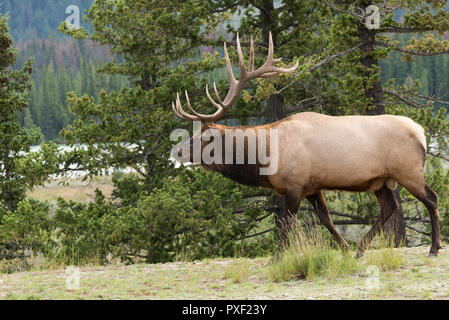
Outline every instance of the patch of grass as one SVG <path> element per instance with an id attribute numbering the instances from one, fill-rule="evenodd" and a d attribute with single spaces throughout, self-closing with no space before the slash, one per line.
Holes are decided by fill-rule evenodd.
<path id="1" fill-rule="evenodd" d="M 28 299 L 56 300 L 77 299 L 153 299 L 162 300 L 166 299 L 187 300 L 229 299 L 234 300 L 285 299 L 328 299 L 445 299 L 449 297 L 447 283 L 449 264 L 449 252 L 443 249 L 432 267 L 423 264 L 423 258 L 429 252 L 427 247 L 394 249 L 404 258 L 405 264 L 403 268 L 379 273 L 379 289 L 367 287 L 367 277 L 362 270 L 354 276 L 340 277 L 336 279 L 318 278 L 313 281 L 297 281 L 273 282 L 268 275 L 268 258 L 242 259 L 210 259 L 199 262 L 181 262 L 162 264 L 149 264 L 80 267 L 80 290 L 68 290 L 66 286 L 67 274 L 64 269 L 15 273 L 0 275 L 0 300 L 5 299 L 23 300 Z M 248 279 L 238 284 L 224 277 L 227 270 L 240 265 L 249 266 Z M 358 263 L 365 267 L 364 259 L 358 259 Z"/>
<path id="2" fill-rule="evenodd" d="M 427 300 L 432 299 L 432 294 L 430 290 L 425 290 L 422 294 L 422 299 L 423 299 Z"/>
<path id="3" fill-rule="evenodd" d="M 333 248 L 330 239 L 324 237 L 319 226 L 301 225 L 294 220 L 294 227 L 290 233 L 288 246 L 268 268 L 268 273 L 271 280 L 276 282 L 297 279 L 313 279 L 322 277 L 330 279 L 334 279 L 338 277 L 354 274 L 361 270 L 359 263 L 351 253 L 344 253 L 339 250 Z"/>
<path id="4" fill-rule="evenodd" d="M 403 257 L 396 251 L 391 248 L 386 248 L 382 249 L 379 249 L 371 251 L 366 254 L 366 261 L 367 265 L 374 265 L 378 267 L 380 271 L 387 271 L 396 269 L 402 266 L 404 263 Z"/>
<path id="5" fill-rule="evenodd" d="M 241 262 L 239 263 L 234 263 L 228 266 L 225 271 L 224 277 L 231 280 L 235 283 L 241 283 L 247 281 L 248 281 L 249 275 L 249 264 L 246 262 Z"/>
<path id="6" fill-rule="evenodd" d="M 377 249 L 369 251 L 365 255 L 365 261 L 367 265 L 374 265 L 378 267 L 380 271 L 385 271 L 394 270 L 404 265 L 404 259 L 400 253 L 394 248 L 394 244 L 383 232 L 374 239 L 373 246 Z"/>
<path id="7" fill-rule="evenodd" d="M 111 196 L 113 189 L 112 178 L 110 175 L 105 177 L 94 177 L 91 182 L 82 181 L 81 177 L 68 180 L 66 185 L 61 184 L 62 180 L 58 179 L 46 184 L 41 187 L 36 187 L 34 190 L 26 192 L 28 197 L 41 201 L 48 201 L 53 204 L 57 203 L 57 198 L 61 197 L 67 200 L 72 200 L 85 203 L 91 202 L 94 198 L 96 188 L 100 189 L 106 197 Z"/>

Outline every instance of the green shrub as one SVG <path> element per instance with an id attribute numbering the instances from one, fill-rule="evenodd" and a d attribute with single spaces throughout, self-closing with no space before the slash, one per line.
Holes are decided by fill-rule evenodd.
<path id="1" fill-rule="evenodd" d="M 141 197 L 135 208 L 131 207 L 125 214 L 136 218 L 138 222 L 129 242 L 129 246 L 136 254 L 139 248 L 145 252 L 144 256 L 147 262 L 159 262 L 174 261 L 176 257 L 188 255 L 192 260 L 213 257 L 225 257 L 265 255 L 274 248 L 273 234 L 269 233 L 253 238 L 247 236 L 259 232 L 260 216 L 267 216 L 266 212 L 257 205 L 258 200 L 256 196 L 261 190 L 238 185 L 218 174 L 206 172 L 199 169 L 182 169 L 175 178 L 171 177 L 165 179 L 161 187 L 154 189 L 150 195 Z"/>
<path id="2" fill-rule="evenodd" d="M 17 208 L 14 212 L 8 211 L 2 214 L 0 221 L 0 272 L 10 272 L 27 270 L 29 266 L 28 260 L 32 255 L 40 254 L 47 255 L 51 254 L 54 243 L 51 238 L 53 227 L 50 217 L 50 204 L 31 200 L 20 201 Z"/>
<path id="3" fill-rule="evenodd" d="M 241 186 L 215 173 L 209 173 L 199 169 L 180 169 L 177 177 L 166 177 L 161 186 L 148 194 L 142 190 L 141 186 L 133 187 L 134 177 L 128 175 L 120 178 L 120 192 L 113 196 L 134 193 L 126 196 L 124 202 L 107 200 L 98 190 L 95 200 L 90 205 L 59 199 L 53 221 L 56 228 L 55 234 L 58 245 L 55 254 L 57 260 L 68 264 L 105 263 L 116 258 L 126 262 L 134 262 L 143 260 L 149 263 L 156 263 L 173 261 L 182 257 L 194 260 L 212 257 L 225 257 L 265 255 L 273 250 L 275 242 L 271 231 L 256 237 L 250 235 L 260 233 L 260 228 L 272 229 L 272 221 L 267 222 L 269 214 L 260 208 L 260 201 L 266 201 L 266 197 L 260 197 L 260 189 Z"/>
<path id="4" fill-rule="evenodd" d="M 112 244 L 110 240 L 111 230 L 106 227 L 106 222 L 110 216 L 114 214 L 117 209 L 112 203 L 108 202 L 98 189 L 96 192 L 96 197 L 94 202 L 88 204 L 78 203 L 72 201 L 68 202 L 60 198 L 58 202 L 55 215 L 53 219 L 56 229 L 55 235 L 58 245 L 55 252 L 55 259 L 60 262 L 67 264 L 73 264 L 80 265 L 88 263 L 95 263 L 102 264 L 107 262 L 108 255 L 112 250 Z"/>

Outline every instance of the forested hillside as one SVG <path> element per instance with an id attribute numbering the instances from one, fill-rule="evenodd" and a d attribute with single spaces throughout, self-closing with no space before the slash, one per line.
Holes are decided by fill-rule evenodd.
<path id="1" fill-rule="evenodd" d="M 19 50 L 17 65 L 21 67 L 28 57 L 34 57 L 34 71 L 32 76 L 33 88 L 30 94 L 30 107 L 21 115 L 20 120 L 23 125 L 28 128 L 35 126 L 40 127 L 46 139 L 63 142 L 59 135 L 60 130 L 71 123 L 74 119 L 67 106 L 67 92 L 74 91 L 79 95 L 85 93 L 96 98 L 103 87 L 108 90 L 119 90 L 127 82 L 124 77 L 104 76 L 97 73 L 98 66 L 112 59 L 107 48 L 96 46 L 86 40 L 74 40 L 61 34 L 57 28 L 68 16 L 66 12 L 67 3 L 55 0 L 37 0 L 33 1 L 2 1 L 1 12 L 8 12 L 10 16 L 9 23 L 12 35 L 15 40 L 15 45 Z M 69 3 L 79 6 L 81 13 L 89 9 L 92 0 L 77 0 Z"/>
<path id="2" fill-rule="evenodd" d="M 420 94 L 428 96 L 434 96 L 444 97 L 449 91 L 449 55 L 427 56 L 416 56 L 413 61 L 404 63 L 401 59 L 403 59 L 404 54 L 393 50 L 387 59 L 381 60 L 382 72 L 381 77 L 383 81 L 391 78 L 395 78 L 397 84 L 405 84 L 409 87 L 412 86 L 413 81 L 419 79 L 421 83 Z M 401 45 L 406 45 L 411 36 L 406 34 L 399 34 L 394 37 Z M 448 34 L 441 38 L 448 40 Z"/>
<path id="3" fill-rule="evenodd" d="M 28 41 L 37 38 L 42 39 L 46 39 L 53 35 L 63 39 L 63 36 L 57 29 L 60 23 L 64 21 L 68 16 L 65 12 L 68 5 L 75 5 L 79 7 L 81 13 L 85 13 L 93 2 L 93 0 L 72 0 L 68 1 L 52 0 L 2 0 L 3 5 L 0 8 L 1 13 L 9 12 L 10 16 L 9 24 L 12 37 L 19 42 Z M 83 23 L 81 19 L 81 26 L 86 27 Z"/>
<path id="4" fill-rule="evenodd" d="M 74 118 L 69 111 L 66 100 L 66 92 L 75 91 L 77 95 L 85 93 L 96 98 L 102 88 L 109 90 L 118 90 L 128 82 L 124 77 L 99 75 L 96 71 L 104 62 L 113 59 L 106 48 L 95 46 L 87 40 L 75 40 L 60 33 L 57 28 L 68 16 L 66 12 L 67 3 L 56 0 L 43 0 L 23 1 L 1 0 L 0 12 L 8 12 L 10 16 L 9 23 L 12 35 L 16 42 L 15 46 L 19 49 L 18 66 L 22 65 L 29 56 L 35 58 L 30 107 L 20 117 L 21 124 L 28 128 L 35 126 L 40 127 L 46 139 L 62 142 L 62 138 L 58 134 L 60 130 L 72 122 Z M 381 76 L 383 81 L 387 79 L 395 78 L 397 84 L 412 83 L 415 79 L 420 79 L 422 84 L 420 91 L 423 95 L 436 95 L 442 97 L 449 91 L 449 55 L 416 57 L 414 61 L 406 63 L 400 63 L 401 53 L 393 51 L 387 59 L 381 60 L 382 72 Z M 81 13 L 86 13 L 93 1 L 89 0 L 74 0 L 69 3 L 78 6 Z M 402 44 L 406 43 L 408 35 L 399 34 L 394 37 Z M 81 25 L 86 28 L 90 28 L 81 18 Z M 399 11 L 397 18 L 401 16 Z"/>

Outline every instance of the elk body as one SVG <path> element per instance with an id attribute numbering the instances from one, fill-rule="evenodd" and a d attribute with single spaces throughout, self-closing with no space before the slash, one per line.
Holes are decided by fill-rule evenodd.
<path id="1" fill-rule="evenodd" d="M 237 45 L 241 74 L 239 82 L 234 77 L 226 46 L 224 51 L 231 83 L 227 97 L 222 101 L 214 84 L 215 94 L 218 102 L 213 101 L 206 87 L 206 94 L 218 111 L 212 115 L 198 114 L 191 106 L 187 93 L 186 98 L 191 114 L 184 112 L 178 95 L 173 112 L 182 119 L 193 121 L 201 121 L 200 139 L 207 132 L 214 132 L 214 139 L 221 135 L 224 142 L 226 133 L 237 131 L 236 137 L 245 136 L 244 153 L 245 162 L 240 164 L 234 162 L 226 164 L 225 157 L 228 152 L 237 152 L 236 141 L 226 148 L 223 143 L 221 161 L 200 164 L 204 169 L 218 172 L 235 181 L 243 184 L 271 188 L 281 195 L 285 195 L 286 202 L 283 214 L 276 217 L 276 223 L 281 230 L 280 246 L 285 245 L 290 222 L 296 213 L 302 200 L 306 199 L 312 204 L 321 224 L 325 226 L 339 243 L 344 250 L 349 246 L 333 225 L 322 190 L 340 190 L 356 192 L 373 191 L 380 204 L 381 212 L 371 229 L 358 246 L 358 254 L 362 255 L 366 247 L 385 223 L 398 208 L 393 192 L 399 183 L 424 204 L 430 213 L 432 232 L 432 243 L 429 255 L 437 255 L 441 245 L 436 193 L 425 183 L 423 172 L 426 152 L 426 142 L 423 127 L 406 117 L 389 115 L 369 116 L 345 116 L 337 117 L 308 112 L 296 114 L 279 121 L 261 126 L 241 127 L 230 127 L 213 123 L 221 118 L 226 111 L 230 109 L 246 83 L 251 79 L 271 77 L 281 73 L 293 72 L 298 66 L 286 69 L 274 67 L 274 63 L 280 60 L 273 59 L 273 43 L 270 35 L 268 58 L 264 65 L 254 71 L 254 49 L 251 42 L 250 71 L 246 70 L 239 41 L 237 36 Z M 270 148 L 270 162 L 276 161 L 276 172 L 266 175 L 261 174 L 261 169 L 274 163 L 248 162 L 248 151 L 251 146 L 250 142 L 259 144 L 261 139 L 265 139 L 265 145 L 277 144 L 274 154 Z M 258 132 L 264 130 L 276 130 L 276 141 L 270 141 L 270 135 L 259 136 Z M 202 150 L 213 142 L 203 140 L 199 142 Z M 186 143 L 193 152 L 194 137 Z M 193 162 L 192 155 L 188 160 Z"/>

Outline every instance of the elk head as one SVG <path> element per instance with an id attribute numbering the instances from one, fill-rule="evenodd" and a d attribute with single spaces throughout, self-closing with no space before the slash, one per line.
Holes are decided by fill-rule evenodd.
<path id="1" fill-rule="evenodd" d="M 268 54 L 266 61 L 261 67 L 255 70 L 254 63 L 255 58 L 254 43 L 252 37 L 250 43 L 250 52 L 249 71 L 246 67 L 238 34 L 237 37 L 237 49 L 240 71 L 240 79 L 236 80 L 232 70 L 232 67 L 228 53 L 226 43 L 224 43 L 224 51 L 228 73 L 230 80 L 230 85 L 229 90 L 224 100 L 222 100 L 219 94 L 215 82 L 214 89 L 216 101 L 212 98 L 207 85 L 206 86 L 206 94 L 209 100 L 217 109 L 216 113 L 209 115 L 201 114 L 194 110 L 191 105 L 187 91 L 185 93 L 187 105 L 191 113 L 185 112 L 181 104 L 179 94 L 177 94 L 176 102 L 172 104 L 173 111 L 176 116 L 181 119 L 200 123 L 199 131 L 196 135 L 179 147 L 174 153 L 184 162 L 193 162 L 198 163 L 198 159 L 194 159 L 194 153 L 203 150 L 211 140 L 211 135 L 214 136 L 214 131 L 222 131 L 230 128 L 224 126 L 215 124 L 214 122 L 221 120 L 225 114 L 233 105 L 248 82 L 253 79 L 260 78 L 268 78 L 283 74 L 292 72 L 297 69 L 299 62 L 294 66 L 290 68 L 281 68 L 274 66 L 275 63 L 281 61 L 281 59 L 274 59 L 274 47 L 271 33 L 270 31 Z M 200 150 L 194 150 L 195 141 L 199 141 L 200 146 Z M 183 155 L 181 150 L 189 150 L 189 155 Z"/>

